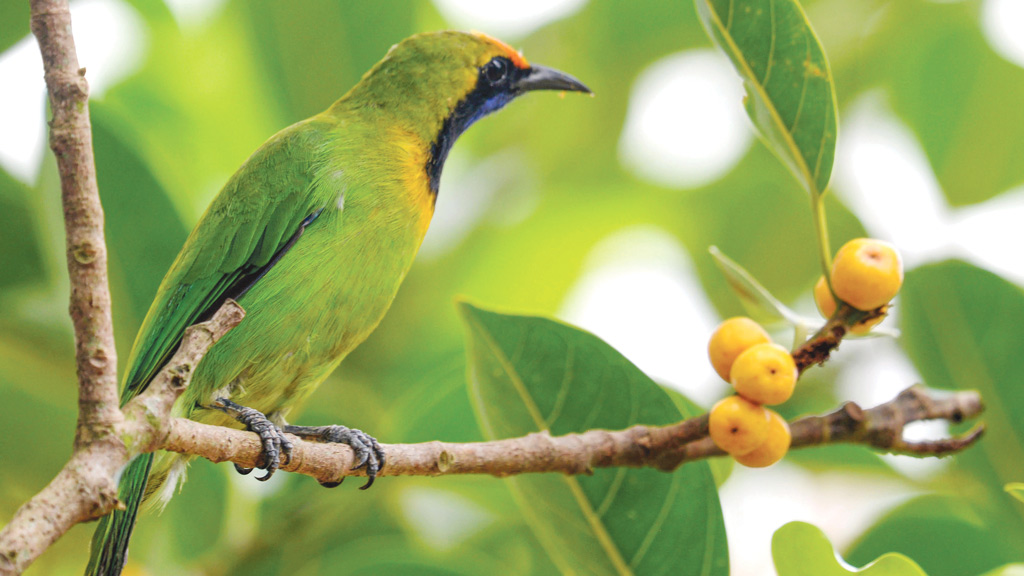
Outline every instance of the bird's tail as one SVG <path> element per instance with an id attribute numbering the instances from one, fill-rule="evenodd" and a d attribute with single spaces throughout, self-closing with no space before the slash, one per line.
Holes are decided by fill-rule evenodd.
<path id="1" fill-rule="evenodd" d="M 125 510 L 117 510 L 102 518 L 93 536 L 90 559 L 85 572 L 86 576 L 119 576 L 125 564 L 129 542 L 139 507 L 144 497 L 147 483 L 154 456 L 152 452 L 137 457 L 128 464 L 122 474 L 119 486 L 119 498 L 125 505 Z"/>

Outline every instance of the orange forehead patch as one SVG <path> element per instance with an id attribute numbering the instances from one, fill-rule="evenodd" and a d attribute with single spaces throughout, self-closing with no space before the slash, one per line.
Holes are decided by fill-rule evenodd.
<path id="1" fill-rule="evenodd" d="M 478 31 L 474 31 L 473 34 L 482 39 L 498 47 L 504 55 L 508 57 L 517 68 L 524 69 L 529 68 L 529 62 L 523 57 L 521 53 L 502 41 Z"/>

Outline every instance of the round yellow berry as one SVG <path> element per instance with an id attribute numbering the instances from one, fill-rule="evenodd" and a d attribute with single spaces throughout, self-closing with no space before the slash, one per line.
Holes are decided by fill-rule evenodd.
<path id="1" fill-rule="evenodd" d="M 749 318 L 743 317 L 734 317 L 723 322 L 713 333 L 709 342 L 708 352 L 711 363 L 715 370 L 723 380 L 729 381 L 731 367 L 738 356 L 747 349 L 756 344 L 770 342 L 770 338 L 766 331 L 758 324 Z"/>
<path id="2" fill-rule="evenodd" d="M 820 313 L 826 318 L 831 318 L 836 309 L 836 302 L 829 289 L 824 276 L 821 276 L 815 286 L 813 292 L 815 302 Z M 874 318 L 860 322 L 851 327 L 850 330 L 853 334 L 864 334 L 868 332 L 875 326 L 884 320 L 885 315 L 884 313 Z"/>
<path id="3" fill-rule="evenodd" d="M 813 291 L 814 300 L 819 311 L 823 317 L 827 319 L 832 317 L 836 309 L 836 303 L 834 298 L 824 276 L 821 276 L 815 285 Z"/>
<path id="4" fill-rule="evenodd" d="M 831 273 L 831 283 L 836 296 L 859 310 L 872 310 L 886 304 L 898 293 L 903 281 L 903 271 L 901 259 L 895 248 L 888 243 L 873 239 L 862 238 L 849 241 L 840 249 L 835 258 Z"/>
<path id="5" fill-rule="evenodd" d="M 718 402 L 712 409 L 709 416 L 709 433 L 716 445 L 723 450 L 733 455 L 748 453 L 762 444 L 767 436 L 769 423 L 768 412 L 764 407 L 738 396 L 730 396 Z"/>
<path id="6" fill-rule="evenodd" d="M 781 460 L 788 450 L 791 443 L 791 435 L 789 427 L 785 420 L 772 410 L 767 409 L 769 417 L 768 429 L 765 441 L 759 446 L 750 452 L 740 455 L 733 455 L 736 461 L 748 467 L 767 467 Z"/>
<path id="7" fill-rule="evenodd" d="M 731 382 L 737 393 L 747 399 L 760 404 L 771 405 L 781 404 L 792 396 L 799 374 L 793 358 L 789 351 L 775 343 L 764 343 L 753 346 L 745 351 L 736 359 L 731 371 Z"/>

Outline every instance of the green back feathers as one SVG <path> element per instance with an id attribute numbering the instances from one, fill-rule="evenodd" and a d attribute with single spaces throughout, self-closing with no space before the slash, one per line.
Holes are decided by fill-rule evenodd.
<path id="1" fill-rule="evenodd" d="M 322 150 L 330 124 L 322 120 L 306 120 L 281 131 L 259 149 L 228 182 L 192 232 L 161 285 L 134 344 L 122 396 L 122 404 L 143 389 L 173 353 L 187 327 L 200 321 L 226 298 L 239 281 L 265 267 L 297 230 L 302 220 L 331 201 L 329 196 L 315 194 L 313 187 L 316 166 L 320 161 L 312 151 Z"/>

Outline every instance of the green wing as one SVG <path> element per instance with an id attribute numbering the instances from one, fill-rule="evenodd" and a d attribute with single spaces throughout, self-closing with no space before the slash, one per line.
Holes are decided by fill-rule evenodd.
<path id="1" fill-rule="evenodd" d="M 323 208 L 325 199 L 314 191 L 316 163 L 324 144 L 327 125 L 323 120 L 312 119 L 294 125 L 277 134 L 256 151 L 222 189 L 194 229 L 162 282 L 133 346 L 121 399 L 122 405 L 143 390 L 175 351 L 187 327 L 203 320 L 228 297 L 239 297 L 239 291 L 259 279 L 291 245 L 308 218 Z"/>

